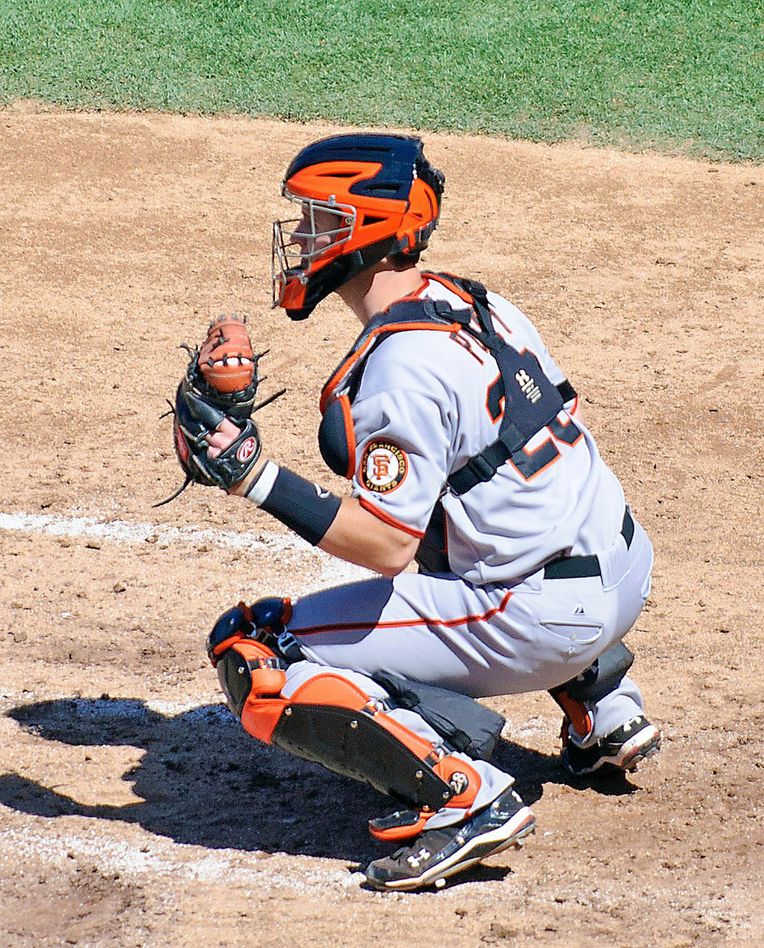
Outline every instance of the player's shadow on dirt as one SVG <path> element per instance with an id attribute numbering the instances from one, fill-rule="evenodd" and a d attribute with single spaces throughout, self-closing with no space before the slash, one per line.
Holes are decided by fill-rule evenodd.
<path id="1" fill-rule="evenodd" d="M 207 705 L 175 715 L 163 715 L 136 699 L 112 699 L 105 696 L 100 699 L 61 699 L 20 706 L 7 713 L 25 729 L 47 740 L 75 746 L 129 745 L 146 750 L 140 763 L 122 776 L 143 801 L 124 805 L 86 804 L 15 774 L 0 775 L 0 803 L 19 811 L 47 817 L 78 815 L 137 823 L 149 831 L 180 842 L 208 847 L 324 856 L 364 863 L 382 853 L 366 831 L 367 818 L 395 809 L 393 802 L 372 789 L 251 739 L 223 705 Z M 569 783 L 556 756 L 548 756 L 502 740 L 495 761 L 517 777 L 517 788 L 530 805 L 541 797 L 545 783 Z M 111 779 L 94 763 L 85 762 L 84 767 L 93 767 L 93 781 Z"/>

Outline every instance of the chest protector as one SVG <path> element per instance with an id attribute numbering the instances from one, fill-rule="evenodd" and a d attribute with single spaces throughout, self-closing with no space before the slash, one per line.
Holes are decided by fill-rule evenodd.
<path id="1" fill-rule="evenodd" d="M 349 479 L 354 476 L 356 444 L 350 407 L 359 389 L 364 368 L 371 353 L 392 333 L 413 330 L 464 332 L 478 340 L 492 355 L 499 369 L 499 378 L 489 391 L 488 407 L 495 418 L 502 416 L 497 439 L 450 474 L 445 484 L 453 494 L 462 495 L 480 483 L 490 480 L 509 458 L 522 472 L 529 459 L 522 449 L 535 434 L 554 421 L 566 401 L 575 397 L 575 391 L 567 380 L 556 386 L 545 375 L 535 355 L 527 349 L 521 351 L 514 348 L 495 330 L 485 288 L 482 284 L 449 275 L 425 274 L 459 295 L 472 308 L 455 310 L 447 302 L 424 299 L 403 300 L 372 318 L 324 387 L 320 405 L 323 416 L 318 435 L 322 457 L 332 471 Z M 439 520 L 443 509 L 437 504 L 433 520 Z"/>

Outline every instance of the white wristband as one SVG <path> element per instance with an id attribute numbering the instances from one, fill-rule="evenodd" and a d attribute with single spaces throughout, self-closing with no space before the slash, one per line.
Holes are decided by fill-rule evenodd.
<path id="1" fill-rule="evenodd" d="M 280 469 L 278 464 L 270 460 L 265 463 L 265 465 L 245 496 L 247 500 L 259 507 L 268 497 L 272 489 Z"/>

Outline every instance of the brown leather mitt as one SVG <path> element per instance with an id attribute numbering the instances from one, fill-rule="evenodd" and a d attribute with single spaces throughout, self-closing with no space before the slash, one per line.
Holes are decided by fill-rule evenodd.
<path id="1" fill-rule="evenodd" d="M 207 336 L 198 354 L 198 369 L 207 385 L 218 392 L 227 394 L 242 391 L 248 388 L 255 377 L 257 360 L 254 354 L 247 329 L 243 320 L 235 315 L 219 317 L 211 323 Z"/>

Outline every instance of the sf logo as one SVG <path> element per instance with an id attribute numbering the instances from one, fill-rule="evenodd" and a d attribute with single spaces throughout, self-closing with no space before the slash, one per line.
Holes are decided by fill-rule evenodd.
<path id="1" fill-rule="evenodd" d="M 386 493 L 396 489 L 402 482 L 406 475 L 408 463 L 405 453 L 395 445 L 389 442 L 376 441 L 367 445 L 362 458 L 360 472 L 361 483 L 367 489 L 380 493 Z"/>
<path id="2" fill-rule="evenodd" d="M 387 479 L 390 473 L 390 461 L 389 457 L 380 453 L 378 453 L 372 456 L 373 472 L 373 476 L 376 480 L 381 481 Z"/>

